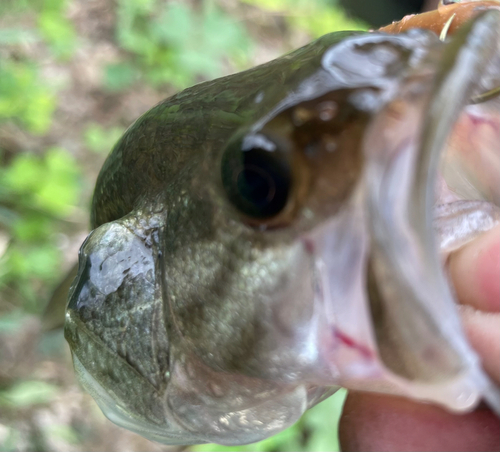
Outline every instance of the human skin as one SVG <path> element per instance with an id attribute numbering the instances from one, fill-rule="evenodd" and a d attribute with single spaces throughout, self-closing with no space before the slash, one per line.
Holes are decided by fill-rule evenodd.
<path id="1" fill-rule="evenodd" d="M 399 398 L 356 392 L 351 392 L 346 401 L 340 424 L 340 436 L 341 448 L 345 452 L 500 452 L 500 419 L 483 404 L 473 412 L 463 415 L 456 415 L 435 406 L 416 403 Z M 500 383 L 500 226 L 481 236 L 451 256 L 449 262 L 449 271 L 459 299 L 463 324 L 471 343 L 482 359 L 484 367 L 494 380 Z"/>

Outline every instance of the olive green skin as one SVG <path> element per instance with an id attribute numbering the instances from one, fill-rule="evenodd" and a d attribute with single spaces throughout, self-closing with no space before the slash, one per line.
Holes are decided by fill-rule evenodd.
<path id="1" fill-rule="evenodd" d="M 106 160 L 97 180 L 91 210 L 91 229 L 122 217 L 141 205 L 147 204 L 173 186 L 188 184 L 199 177 L 207 182 L 207 175 L 213 175 L 217 154 L 240 127 L 248 127 L 265 116 L 297 89 L 303 81 L 317 75 L 317 90 L 325 90 L 327 86 L 326 76 L 319 69 L 324 52 L 336 43 L 356 33 L 342 32 L 327 35 L 292 53 L 252 69 L 243 72 L 196 85 L 181 92 L 155 106 L 135 122 L 125 133 Z M 257 103 L 258 96 L 263 99 Z"/>

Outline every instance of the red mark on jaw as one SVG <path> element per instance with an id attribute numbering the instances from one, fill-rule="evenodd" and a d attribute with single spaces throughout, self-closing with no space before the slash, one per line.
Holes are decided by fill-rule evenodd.
<path id="1" fill-rule="evenodd" d="M 363 358 L 368 359 L 373 359 L 374 355 L 373 351 L 364 345 L 357 342 L 351 337 L 347 335 L 338 329 L 335 328 L 333 331 L 333 335 L 335 339 L 344 345 L 357 351 L 361 354 Z"/>
<path id="2" fill-rule="evenodd" d="M 303 241 L 304 248 L 308 254 L 314 254 L 315 250 L 315 246 L 313 240 L 312 240 L 308 238 L 304 238 Z"/>

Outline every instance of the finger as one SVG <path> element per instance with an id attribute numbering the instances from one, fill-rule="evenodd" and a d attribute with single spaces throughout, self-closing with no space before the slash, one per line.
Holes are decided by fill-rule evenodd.
<path id="1" fill-rule="evenodd" d="M 493 378 L 500 383 L 500 313 L 486 313 L 470 307 L 464 306 L 461 311 L 463 325 L 472 347 L 476 350 L 481 357 L 483 365 L 486 371 Z"/>
<path id="2" fill-rule="evenodd" d="M 371 394 L 350 392 L 345 404 L 339 428 L 339 438 L 343 452 L 464 452 L 472 451 L 477 452 L 487 451 L 491 452 L 500 451 L 500 420 L 488 409 L 480 409 L 464 415 L 455 415 L 431 405 L 419 404 L 398 398 Z"/>
<path id="3" fill-rule="evenodd" d="M 496 227 L 462 248 L 450 257 L 450 273 L 460 302 L 484 311 L 500 311 L 500 227 Z"/>

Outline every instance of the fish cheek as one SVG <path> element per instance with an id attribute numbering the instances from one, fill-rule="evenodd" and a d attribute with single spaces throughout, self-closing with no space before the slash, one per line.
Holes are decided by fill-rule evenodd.
<path id="1" fill-rule="evenodd" d="M 225 201 L 218 205 L 215 201 L 190 199 L 170 211 L 168 225 L 163 234 L 164 241 L 160 248 L 168 251 L 164 256 L 165 289 L 164 299 L 182 354 L 195 356 L 206 365 L 215 370 L 261 377 L 265 373 L 270 374 L 271 361 L 282 361 L 279 351 L 284 342 L 290 344 L 295 340 L 295 327 L 309 321 L 311 306 L 306 302 L 311 298 L 312 284 L 306 276 L 311 264 L 304 259 L 301 245 L 285 231 L 262 231 L 251 228 L 237 217 L 228 215 Z"/>
<path id="2" fill-rule="evenodd" d="M 179 346 L 187 354 L 194 354 L 206 364 L 213 368 L 233 371 L 255 352 L 254 340 L 257 326 L 252 320 L 256 315 L 256 304 L 254 298 L 246 299 L 243 279 L 241 275 L 243 266 L 251 251 L 244 240 L 230 234 L 222 234 L 212 238 L 207 227 L 207 236 L 199 236 L 203 229 L 198 229 L 195 235 L 186 236 L 178 242 L 176 253 L 165 257 L 166 292 L 164 298 L 170 312 L 172 323 L 179 340 Z M 172 229 L 166 232 L 167 237 L 179 237 Z"/>

